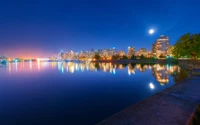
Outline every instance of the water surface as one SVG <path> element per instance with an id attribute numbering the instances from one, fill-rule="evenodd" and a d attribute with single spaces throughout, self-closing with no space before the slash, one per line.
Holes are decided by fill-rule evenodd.
<path id="1" fill-rule="evenodd" d="M 86 63 L 64 62 L 18 62 L 14 63 L 10 63 L 0 68 L 0 124 L 5 125 L 92 125 L 99 122 L 112 115 L 148 97 L 173 85 L 174 81 L 171 75 L 179 71 L 179 67 L 175 65 L 161 65 L 123 64 L 101 63 Z"/>

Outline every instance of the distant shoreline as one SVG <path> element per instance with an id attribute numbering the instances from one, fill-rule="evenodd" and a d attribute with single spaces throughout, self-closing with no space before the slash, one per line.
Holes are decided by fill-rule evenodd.
<path id="1" fill-rule="evenodd" d="M 141 63 L 154 64 L 163 63 L 167 63 L 172 64 L 170 63 L 177 64 L 180 62 L 190 62 L 193 60 L 189 59 L 137 59 L 133 60 L 93 60 L 88 62 L 98 62 L 102 63 L 100 62 L 104 63 L 102 62 L 107 63 Z M 44 62 L 84 62 L 87 60 L 44 60 Z M 38 60 L 34 59 L 33 60 L 29 60 L 17 61 L 18 62 L 31 62 L 29 61 L 35 62 Z M 9 62 L 9 61 L 3 61 L 5 62 L 0 62 L 0 64 L 5 64 Z M 14 62 L 13 63 L 16 61 L 10 61 L 11 63 Z M 41 61 L 43 61 L 42 59 Z"/>
<path id="2" fill-rule="evenodd" d="M 178 60 L 174 60 L 160 59 L 151 60 L 149 59 L 139 59 L 135 60 L 102 60 L 90 61 L 93 62 L 105 62 L 120 63 L 147 63 L 151 64 L 164 63 L 177 63 L 180 61 Z"/>

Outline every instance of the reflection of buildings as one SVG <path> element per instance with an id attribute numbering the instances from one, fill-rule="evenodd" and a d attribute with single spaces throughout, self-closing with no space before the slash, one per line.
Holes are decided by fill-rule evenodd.
<path id="1" fill-rule="evenodd" d="M 161 55 L 166 56 L 167 54 L 167 52 L 169 44 L 169 38 L 167 36 L 161 35 L 160 38 L 159 37 L 156 41 L 152 46 L 152 51 L 153 55 L 154 55 L 158 57 Z"/>
<path id="2" fill-rule="evenodd" d="M 134 68 L 136 67 L 130 64 L 128 64 L 128 73 L 129 75 L 134 74 L 135 74 L 135 69 Z"/>
<path id="3" fill-rule="evenodd" d="M 166 66 L 161 66 L 157 64 L 158 65 L 154 65 L 152 69 L 153 70 L 152 74 L 156 77 L 156 80 L 160 83 L 168 83 L 169 81 L 168 75 L 167 71 Z"/>
<path id="4" fill-rule="evenodd" d="M 177 66 L 162 65 L 162 66 L 158 64 L 157 64 L 153 66 L 152 71 L 152 75 L 155 76 L 156 80 L 161 84 L 165 84 L 169 82 L 169 75 L 178 70 L 179 67 Z"/>
<path id="5" fill-rule="evenodd" d="M 140 64 L 136 64 L 136 68 L 139 69 L 140 72 L 143 72 L 147 70 L 148 69 L 148 65 Z"/>
<path id="6" fill-rule="evenodd" d="M 181 69 L 177 66 L 169 65 L 161 65 L 157 64 L 153 65 L 137 64 L 134 63 L 130 64 L 119 64 L 107 63 L 87 62 L 80 63 L 74 62 L 49 62 L 39 61 L 35 62 L 29 61 L 31 62 L 22 62 L 8 63 L 8 67 L 7 69 L 9 73 L 16 72 L 38 72 L 45 70 L 43 69 L 52 70 L 58 69 L 61 73 L 71 72 L 69 73 L 82 72 L 88 72 L 86 71 L 94 72 L 101 71 L 106 72 L 110 72 L 111 74 L 115 74 L 119 71 L 122 70 L 126 70 L 126 74 L 128 71 L 128 75 L 134 75 L 136 71 L 144 72 L 147 71 L 152 70 L 152 74 L 161 85 L 163 85 L 169 82 L 169 76 L 170 74 L 174 74 L 174 72 L 179 72 L 180 70 Z"/>
<path id="7" fill-rule="evenodd" d="M 117 67 L 117 65 L 116 64 L 106 63 L 86 63 L 88 62 L 83 63 L 67 62 L 60 62 L 60 64 L 58 64 L 58 68 L 61 72 L 65 72 L 66 71 L 72 73 L 74 73 L 76 71 L 92 71 L 103 70 L 101 71 L 105 72 L 109 71 L 110 73 L 114 73 L 115 75 Z M 64 71 L 61 70 L 64 69 Z"/>

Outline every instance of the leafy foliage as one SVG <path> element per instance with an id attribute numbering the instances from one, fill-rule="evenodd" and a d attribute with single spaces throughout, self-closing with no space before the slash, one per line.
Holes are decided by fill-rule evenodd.
<path id="1" fill-rule="evenodd" d="M 158 59 L 154 57 L 153 57 L 148 58 L 152 61 L 156 61 Z"/>
<path id="2" fill-rule="evenodd" d="M 100 60 L 101 59 L 101 55 L 100 57 L 99 53 L 95 53 L 94 59 L 95 57 L 96 60 Z"/>
<path id="3" fill-rule="evenodd" d="M 161 54 L 159 57 L 160 58 L 165 58 L 167 57 Z"/>
<path id="4" fill-rule="evenodd" d="M 140 59 L 145 59 L 144 55 L 142 54 L 140 57 Z"/>
<path id="5" fill-rule="evenodd" d="M 131 58 L 131 60 L 135 60 L 136 58 L 136 56 L 132 55 Z"/>
<path id="6" fill-rule="evenodd" d="M 174 81 L 177 83 L 181 81 L 189 76 L 189 69 L 185 68 L 182 67 L 180 71 L 181 72 L 175 71 L 172 75 L 173 78 L 174 76 Z"/>
<path id="7" fill-rule="evenodd" d="M 176 58 L 185 57 L 191 57 L 196 60 L 196 58 L 200 56 L 200 34 L 192 34 L 192 36 L 189 32 L 188 34 L 186 34 L 180 37 L 176 44 L 175 43 L 174 48 L 172 52 L 173 54 Z"/>
<path id="8" fill-rule="evenodd" d="M 121 59 L 124 60 L 128 60 L 128 57 L 124 55 Z"/>
<path id="9" fill-rule="evenodd" d="M 118 60 L 120 58 L 118 54 L 114 55 L 112 57 L 113 60 Z"/>

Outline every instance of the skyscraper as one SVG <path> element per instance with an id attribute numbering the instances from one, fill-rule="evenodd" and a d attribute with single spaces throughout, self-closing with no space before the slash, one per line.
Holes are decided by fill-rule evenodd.
<path id="1" fill-rule="evenodd" d="M 127 54 L 122 50 L 118 52 L 118 54 L 120 57 L 121 58 Z"/>
<path id="2" fill-rule="evenodd" d="M 140 48 L 138 52 L 138 56 L 142 56 L 140 55 L 147 56 L 148 54 L 148 50 L 144 48 Z"/>
<path id="3" fill-rule="evenodd" d="M 152 53 L 158 57 L 161 55 L 166 56 L 167 54 L 167 52 L 169 44 L 169 38 L 167 36 L 161 35 L 152 46 Z"/>
<path id="4" fill-rule="evenodd" d="M 128 55 L 127 53 L 128 58 L 132 58 L 130 57 L 135 54 L 135 48 L 133 47 L 128 47 Z"/>

